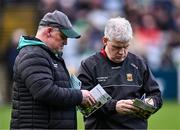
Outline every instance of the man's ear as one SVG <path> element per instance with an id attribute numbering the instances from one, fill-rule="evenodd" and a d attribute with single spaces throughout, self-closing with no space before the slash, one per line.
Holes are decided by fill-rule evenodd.
<path id="1" fill-rule="evenodd" d="M 102 41 L 105 47 L 107 45 L 108 39 L 107 37 L 104 37 L 103 36 Z"/>
<path id="2" fill-rule="evenodd" d="M 51 35 L 52 28 L 50 27 L 48 27 L 46 31 L 47 38 L 48 37 L 52 36 Z"/>

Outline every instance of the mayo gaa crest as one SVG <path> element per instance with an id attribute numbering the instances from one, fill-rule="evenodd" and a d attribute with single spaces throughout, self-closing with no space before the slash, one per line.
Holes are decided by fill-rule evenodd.
<path id="1" fill-rule="evenodd" d="M 126 75 L 127 79 L 127 81 L 133 81 L 133 77 L 131 73 L 127 73 Z"/>

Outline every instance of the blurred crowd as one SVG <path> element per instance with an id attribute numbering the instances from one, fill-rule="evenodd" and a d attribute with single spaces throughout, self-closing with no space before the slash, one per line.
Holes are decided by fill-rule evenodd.
<path id="1" fill-rule="evenodd" d="M 134 33 L 134 37 L 132 43 L 130 47 L 130 51 L 135 53 L 143 57 L 148 63 L 153 70 L 164 69 L 177 69 L 180 65 L 180 0 L 1 0 L 0 7 L 0 23 L 2 20 L 2 16 L 4 11 L 9 4 L 13 5 L 17 8 L 26 5 L 30 5 L 34 7 L 36 14 L 36 20 L 31 22 L 35 22 L 35 26 L 30 28 L 37 29 L 38 22 L 42 17 L 46 13 L 57 9 L 67 14 L 72 22 L 74 27 L 81 33 L 82 37 L 77 40 L 68 39 L 68 44 L 65 48 L 63 56 L 65 57 L 66 63 L 71 73 L 75 73 L 80 64 L 80 61 L 84 58 L 101 49 L 103 45 L 101 41 L 103 34 L 105 24 L 108 19 L 112 17 L 119 16 L 125 17 L 131 22 L 133 29 Z M 6 63 L 7 72 L 9 72 L 9 77 L 8 81 L 10 81 L 12 77 L 12 67 L 14 59 L 16 55 L 16 48 L 18 41 L 19 36 L 26 34 L 26 28 L 16 28 L 13 32 L 3 52 L 0 56 L 3 64 Z M 3 26 L 0 26 L 0 30 L 3 30 Z M 1 34 L 4 31 L 0 31 Z"/>

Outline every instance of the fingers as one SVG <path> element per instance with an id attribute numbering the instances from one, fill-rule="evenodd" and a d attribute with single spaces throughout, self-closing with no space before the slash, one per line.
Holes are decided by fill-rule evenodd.
<path id="1" fill-rule="evenodd" d="M 148 118 L 150 117 L 151 113 L 147 111 L 145 111 L 142 109 L 138 108 L 133 105 L 133 100 L 127 99 L 129 100 L 119 100 L 116 104 L 116 111 L 121 114 L 132 114 L 138 117 L 147 119 Z"/>
<path id="2" fill-rule="evenodd" d="M 82 103 L 80 104 L 87 106 L 93 106 L 96 102 L 96 101 L 89 91 L 87 90 L 81 90 L 83 96 Z"/>
<path id="3" fill-rule="evenodd" d="M 96 101 L 92 95 L 90 94 L 88 99 L 91 107 L 92 106 L 97 103 L 96 102 Z"/>
<path id="4" fill-rule="evenodd" d="M 134 106 L 133 105 L 133 100 L 127 99 L 129 100 L 119 100 L 116 105 L 116 111 L 119 113 L 124 114 L 137 113 L 139 110 L 140 109 Z"/>

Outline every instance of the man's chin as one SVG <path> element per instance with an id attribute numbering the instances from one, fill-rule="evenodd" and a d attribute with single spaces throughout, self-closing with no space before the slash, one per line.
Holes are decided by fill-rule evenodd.
<path id="1" fill-rule="evenodd" d="M 120 62 L 124 61 L 125 58 L 119 58 L 121 59 L 117 59 L 113 62 L 117 63 L 121 63 Z"/>

